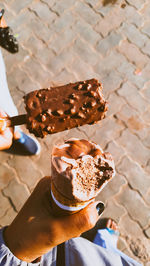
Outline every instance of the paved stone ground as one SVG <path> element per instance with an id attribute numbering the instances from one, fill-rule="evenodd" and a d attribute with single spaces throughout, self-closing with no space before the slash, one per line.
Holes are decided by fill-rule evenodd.
<path id="1" fill-rule="evenodd" d="M 37 182 L 42 176 L 50 174 L 50 155 L 53 144 L 57 143 L 72 137 L 91 139 L 113 154 L 116 165 L 117 175 L 101 193 L 98 198 L 106 203 L 106 209 L 103 215 L 105 217 L 109 216 L 115 219 L 119 224 L 121 235 L 118 246 L 123 251 L 148 266 L 150 259 L 150 149 L 150 83 L 149 79 L 150 65 L 149 59 L 150 55 L 150 0 L 126 0 L 117 1 L 77 0 L 50 1 L 46 0 L 3 0 L 0 6 L 6 8 L 6 18 L 13 30 L 19 34 L 20 52 L 14 56 L 3 51 L 7 68 L 9 89 L 21 115 L 25 111 L 22 98 L 24 94 L 32 90 L 56 84 L 61 84 L 96 77 L 104 84 L 104 96 L 109 100 L 109 110 L 106 119 L 97 125 L 86 126 L 49 136 L 40 141 L 42 146 L 42 152 L 40 156 L 24 157 L 3 152 L 0 153 L 0 171 L 1 175 L 0 182 L 0 225 L 2 226 L 10 222 L 18 212 Z"/>

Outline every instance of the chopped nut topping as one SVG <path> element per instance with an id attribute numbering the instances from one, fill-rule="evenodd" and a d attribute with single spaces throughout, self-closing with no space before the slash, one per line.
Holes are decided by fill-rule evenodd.
<path id="1" fill-rule="evenodd" d="M 61 122 L 64 122 L 65 120 L 66 119 L 62 117 L 58 120 Z"/>
<path id="2" fill-rule="evenodd" d="M 53 130 L 54 132 L 55 127 L 53 126 L 50 127 L 52 132 Z"/>
<path id="3" fill-rule="evenodd" d="M 74 104 L 74 100 L 72 99 L 70 99 L 69 102 L 70 104 Z"/>
<path id="4" fill-rule="evenodd" d="M 84 106 L 83 105 L 80 109 L 84 111 L 86 110 L 86 107 Z"/>
<path id="5" fill-rule="evenodd" d="M 69 98 L 74 99 L 75 95 L 74 93 L 73 93 L 69 95 Z"/>
<path id="6" fill-rule="evenodd" d="M 100 86 L 98 89 L 98 93 L 101 98 L 103 97 Z"/>
<path id="7" fill-rule="evenodd" d="M 46 114 L 43 114 L 41 118 L 42 122 L 45 122 L 46 120 Z"/>
<path id="8" fill-rule="evenodd" d="M 93 108 L 96 104 L 96 101 L 94 100 L 91 101 L 91 105 Z"/>
<path id="9" fill-rule="evenodd" d="M 70 110 L 71 114 L 75 114 L 76 112 L 76 111 L 75 107 L 74 107 Z"/>
<path id="10" fill-rule="evenodd" d="M 52 110 L 52 115 L 57 116 L 59 116 L 63 114 L 63 111 L 61 110 L 54 110 L 53 112 Z"/>
<path id="11" fill-rule="evenodd" d="M 37 95 L 40 99 L 42 96 L 42 95 L 39 91 Z"/>
<path id="12" fill-rule="evenodd" d="M 79 110 L 78 116 L 81 118 L 85 118 L 85 115 L 81 112 Z"/>
<path id="13" fill-rule="evenodd" d="M 91 89 L 92 85 L 90 84 L 88 84 L 86 89 L 89 90 Z"/>
<path id="14" fill-rule="evenodd" d="M 79 90 L 83 89 L 82 88 L 82 84 L 79 84 L 78 89 Z"/>
<path id="15" fill-rule="evenodd" d="M 69 98 L 74 99 L 78 99 L 80 97 L 74 93 L 73 92 L 70 96 L 69 94 Z"/>
<path id="16" fill-rule="evenodd" d="M 57 112 L 59 115 L 63 115 L 63 110 L 57 110 Z"/>
<path id="17" fill-rule="evenodd" d="M 98 94 L 94 91 L 92 91 L 90 92 L 93 97 L 96 97 L 97 95 Z"/>
<path id="18" fill-rule="evenodd" d="M 36 128 L 37 124 L 36 121 L 32 121 L 31 125 L 33 129 Z"/>
<path id="19" fill-rule="evenodd" d="M 52 114 L 52 110 L 50 109 L 49 109 L 45 112 L 50 116 Z"/>
<path id="20" fill-rule="evenodd" d="M 47 129 L 48 132 L 51 132 L 51 126 L 48 126 Z"/>

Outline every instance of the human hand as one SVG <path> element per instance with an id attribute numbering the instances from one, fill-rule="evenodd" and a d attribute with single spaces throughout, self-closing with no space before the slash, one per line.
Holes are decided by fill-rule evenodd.
<path id="1" fill-rule="evenodd" d="M 94 226 L 98 219 L 104 208 L 100 209 L 98 202 L 91 203 L 85 208 L 79 212 L 71 215 L 64 216 L 58 217 L 54 216 L 51 206 L 51 193 L 50 195 L 51 177 L 44 177 L 40 181 L 23 207 L 11 225 L 6 228 L 4 232 L 4 238 L 7 245 L 14 255 L 20 259 L 27 262 L 31 262 L 46 253 L 51 249 L 59 244 L 64 242 L 74 237 L 80 236 L 80 234 L 90 229 Z"/>
<path id="2" fill-rule="evenodd" d="M 0 111 L 0 150 L 9 149 L 12 143 L 13 135 L 13 130 L 12 128 L 8 128 L 4 126 L 3 119 L 4 118 L 8 117 L 7 116 L 7 115 L 1 108 Z"/>
<path id="3" fill-rule="evenodd" d="M 4 14 L 4 10 L 3 8 L 0 12 L 0 27 L 4 28 L 8 26 L 7 25 L 5 21 L 3 16 Z"/>

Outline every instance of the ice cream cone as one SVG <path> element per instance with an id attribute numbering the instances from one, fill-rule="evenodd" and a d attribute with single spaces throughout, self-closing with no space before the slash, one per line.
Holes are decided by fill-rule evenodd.
<path id="1" fill-rule="evenodd" d="M 52 202 L 51 200 L 52 206 L 52 208 L 55 214 L 60 215 L 64 215 L 73 214 L 77 212 L 86 207 L 89 203 L 93 201 L 95 199 L 92 199 L 88 201 L 82 202 L 78 202 L 74 200 L 71 200 L 67 198 L 58 191 L 55 186 L 53 182 L 51 182 L 51 196 Z"/>
<path id="2" fill-rule="evenodd" d="M 63 145 L 55 146 L 52 152 L 52 179 L 51 190 L 52 206 L 55 213 L 59 215 L 64 214 L 72 214 L 86 207 L 89 203 L 93 201 L 98 194 L 108 182 L 115 174 L 114 161 L 109 153 L 104 153 L 100 146 L 92 142 L 84 140 L 73 139 L 66 142 Z"/>

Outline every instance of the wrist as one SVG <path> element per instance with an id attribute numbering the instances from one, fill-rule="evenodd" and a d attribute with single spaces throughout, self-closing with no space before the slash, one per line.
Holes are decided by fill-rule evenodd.
<path id="1" fill-rule="evenodd" d="M 6 245 L 13 254 L 14 256 L 18 258 L 18 254 L 17 256 L 19 249 L 19 244 L 17 244 L 18 240 L 17 241 L 17 236 L 14 234 L 16 233 L 11 230 L 11 226 L 8 226 L 4 229 L 3 234 L 4 241 Z"/>
<path id="2" fill-rule="evenodd" d="M 33 263 L 37 263 L 41 261 L 41 257 L 39 257 L 33 261 L 31 262 Z"/>
<path id="3" fill-rule="evenodd" d="M 32 262 L 27 259 L 29 258 L 26 258 L 23 254 L 22 250 L 22 246 L 21 239 L 18 239 L 18 236 L 14 229 L 14 227 L 12 230 L 11 225 L 7 227 L 6 227 L 3 232 L 3 235 L 4 241 L 6 245 L 14 256 L 18 259 L 23 261 Z"/>
<path id="4" fill-rule="evenodd" d="M 18 259 L 25 262 L 31 263 L 35 264 L 34 263 L 40 262 L 41 258 L 41 256 L 34 257 L 32 254 L 33 253 L 29 251 L 29 248 L 25 248 L 26 246 L 24 242 L 20 237 L 18 239 L 18 235 L 16 231 L 15 233 L 14 227 L 12 230 L 11 225 L 5 228 L 3 232 L 3 237 L 5 244 L 9 249 L 14 256 Z"/>

